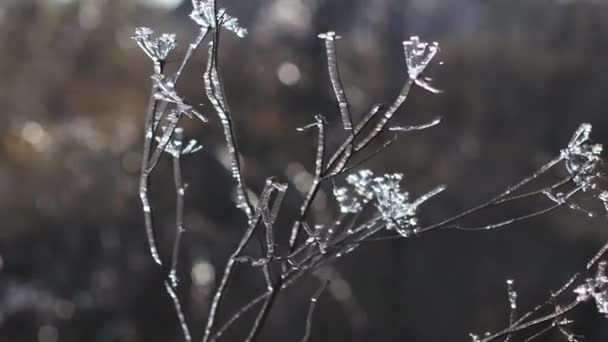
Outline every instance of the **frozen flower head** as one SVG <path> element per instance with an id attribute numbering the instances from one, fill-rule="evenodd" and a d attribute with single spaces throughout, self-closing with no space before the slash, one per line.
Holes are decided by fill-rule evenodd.
<path id="1" fill-rule="evenodd" d="M 580 302 L 590 300 L 594 300 L 598 311 L 603 314 L 608 318 L 608 275 L 606 272 L 606 261 L 599 263 L 597 272 L 595 278 L 591 278 L 587 279 L 585 284 L 577 287 L 574 292 L 578 295 L 576 300 Z"/>
<path id="2" fill-rule="evenodd" d="M 203 27 L 214 28 L 216 27 L 215 9 L 215 0 L 192 0 L 193 10 L 189 16 L 199 25 Z M 239 25 L 238 19 L 227 14 L 225 9 L 222 8 L 217 11 L 217 22 L 219 26 L 235 33 L 238 37 L 242 38 L 246 36 L 247 30 Z"/>
<path id="3" fill-rule="evenodd" d="M 146 54 L 155 62 L 164 61 L 172 50 L 176 48 L 176 42 L 175 35 L 165 33 L 157 38 L 153 38 L 154 31 L 146 27 L 141 27 L 136 29 L 133 38 Z"/>
<path id="4" fill-rule="evenodd" d="M 439 50 L 439 47 L 437 42 L 428 43 L 420 40 L 418 36 L 413 36 L 408 40 L 403 42 L 407 68 L 408 68 L 408 73 L 411 79 L 416 80 L 418 77 L 424 70 Z"/>
<path id="5" fill-rule="evenodd" d="M 377 202 L 376 207 L 381 214 L 389 230 L 396 230 L 403 235 L 407 234 L 410 228 L 416 225 L 418 221 L 415 214 L 417 208 L 410 201 L 408 192 L 400 190 L 400 182 L 403 177 L 403 174 L 388 174 L 381 177 L 375 177 L 371 185 Z"/>
<path id="6" fill-rule="evenodd" d="M 561 151 L 561 157 L 564 159 L 566 168 L 569 174 L 573 176 L 574 182 L 584 190 L 596 188 L 595 180 L 599 175 L 598 167 L 601 161 L 601 155 L 603 148 L 601 144 L 592 144 L 590 141 L 591 125 L 583 122 L 575 132 L 567 147 Z"/>
<path id="7" fill-rule="evenodd" d="M 401 189 L 400 183 L 403 177 L 403 174 L 386 174 L 380 177 L 373 177 L 373 172 L 369 170 L 362 170 L 358 172 L 350 175 L 346 179 L 348 186 L 334 189 L 334 195 L 340 207 L 341 213 L 356 213 L 361 211 L 364 205 L 373 201 L 375 206 L 381 215 L 387 229 L 396 231 L 404 236 L 408 235 L 412 227 L 416 226 L 418 221 L 416 216 L 416 212 L 419 205 L 444 189 L 440 187 L 426 194 L 414 201 L 410 201 L 410 197 L 408 192 Z"/>

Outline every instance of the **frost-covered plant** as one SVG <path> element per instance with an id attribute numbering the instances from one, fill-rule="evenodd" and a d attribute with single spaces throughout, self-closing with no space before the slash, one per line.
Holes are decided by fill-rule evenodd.
<path id="1" fill-rule="evenodd" d="M 371 202 L 381 215 L 384 222 L 388 230 L 395 230 L 406 238 L 411 232 L 412 228 L 417 226 L 418 220 L 416 213 L 418 206 L 445 189 L 442 185 L 411 202 L 409 193 L 401 188 L 400 184 L 403 177 L 401 173 L 388 174 L 378 177 L 373 177 L 373 172 L 367 169 L 363 169 L 346 177 L 346 182 L 350 185 L 346 187 L 334 188 L 334 194 L 340 208 L 341 213 L 357 213 L 363 210 L 366 205 Z"/>
<path id="2" fill-rule="evenodd" d="M 565 161 L 566 169 L 573 178 L 575 183 L 583 188 L 583 191 L 596 188 L 595 180 L 600 174 L 598 169 L 601 159 L 601 154 L 604 147 L 600 144 L 594 144 L 590 142 L 590 137 L 592 126 L 587 123 L 583 123 L 577 130 L 566 148 L 561 151 L 561 156 Z"/>
<path id="3" fill-rule="evenodd" d="M 154 31 L 151 29 L 146 27 L 136 28 L 133 38 L 146 54 L 155 62 L 165 61 L 170 52 L 177 46 L 176 41 L 175 34 L 171 34 L 163 33 L 159 38 L 153 38 Z"/>
<path id="4" fill-rule="evenodd" d="M 153 62 L 151 93 L 146 118 L 139 193 L 143 208 L 146 234 L 151 256 L 166 274 L 165 287 L 174 305 L 185 340 L 191 342 L 191 329 L 180 299 L 180 284 L 177 269 L 182 236 L 185 229 L 183 213 L 186 186 L 182 179 L 181 156 L 201 150 L 194 140 L 185 145 L 181 121 L 185 115 L 206 122 L 208 118 L 178 94 L 176 87 L 182 72 L 203 41 L 210 36 L 202 91 L 212 105 L 204 112 L 215 112 L 220 119 L 229 157 L 229 172 L 235 183 L 235 206 L 241 210 L 246 218 L 242 237 L 226 262 L 223 273 L 211 298 L 208 316 L 202 334 L 202 342 L 215 341 L 248 313 L 257 309 L 245 341 L 256 341 L 277 298 L 303 276 L 323 274 L 319 270 L 332 268 L 332 262 L 354 251 L 364 243 L 373 240 L 404 238 L 442 228 L 473 229 L 494 229 L 545 214 L 565 206 L 583 210 L 575 202 L 575 195 L 582 192 L 593 193 L 608 209 L 608 192 L 599 185 L 602 146 L 590 142 L 591 124 L 582 124 L 560 155 L 491 200 L 451 217 L 426 225 L 420 215 L 421 205 L 446 189 L 440 186 L 414 199 L 402 186 L 403 174 L 392 173 L 374 177 L 372 170 L 359 169 L 360 165 L 388 148 L 399 136 L 382 143 L 379 149 L 368 152 L 371 143 L 382 139 L 384 131 L 405 132 L 427 129 L 441 123 L 439 117 L 423 124 L 390 128 L 389 123 L 408 97 L 414 84 L 434 93 L 438 92 L 422 74 L 439 51 L 438 44 L 426 42 L 415 36 L 403 42 L 406 71 L 403 87 L 395 99 L 384 105 L 376 105 L 360 116 L 354 116 L 340 77 L 336 49 L 337 33 L 330 31 L 319 35 L 325 45 L 329 77 L 337 104 L 336 115 L 341 119 L 343 130 L 334 133 L 343 137 L 337 148 L 329 152 L 325 142 L 327 121 L 323 115 L 317 114 L 313 123 L 297 130 L 316 129 L 316 151 L 312 181 L 295 216 L 283 218 L 292 227 L 287 241 L 275 237 L 275 230 L 286 228 L 277 224 L 289 183 L 270 176 L 258 196 L 249 187 L 243 174 L 231 110 L 227 102 L 219 67 L 218 51 L 220 30 L 225 29 L 243 38 L 247 32 L 225 9 L 218 9 L 215 0 L 192 0 L 193 10 L 190 16 L 199 26 L 199 34 L 189 46 L 176 72 L 169 75 L 165 69 L 165 60 L 176 45 L 174 35 L 166 34 L 154 39 L 151 28 L 136 29 L 134 39 Z M 172 156 L 176 203 L 175 238 L 169 261 L 159 253 L 152 203 L 149 198 L 151 175 L 162 155 Z M 240 308 L 224 316 L 228 318 L 220 325 L 218 317 L 234 275 L 236 264 L 246 264 L 263 274 L 264 290 Z M 537 318 L 538 308 L 516 319 L 516 293 L 508 281 L 511 316 L 509 327 L 502 331 L 473 339 L 487 342 L 553 320 L 556 327 L 565 331 L 563 316 L 572 306 L 556 308 L 552 314 Z M 490 207 L 504 205 L 534 197 L 549 199 L 550 204 L 537 208 L 531 207 L 521 215 L 504 220 L 493 221 L 479 227 L 463 227 L 462 220 Z M 331 223 L 317 222 L 309 213 L 320 192 L 333 186 L 333 193 L 339 209 Z M 601 274 L 577 290 L 579 297 L 574 306 L 593 298 L 605 313 L 605 272 L 603 267 Z M 562 162 L 568 175 L 555 183 L 521 193 L 523 186 L 534 187 L 534 181 Z M 315 306 L 330 279 L 322 279 L 320 287 L 311 297 L 303 340 L 308 341 Z M 608 244 L 588 264 L 589 269 L 608 251 Z M 576 277 L 551 297 L 556 298 L 575 282 Z M 343 176 L 346 182 L 345 186 L 335 187 Z M 252 242 L 254 236 L 258 237 L 261 245 Z M 339 277 L 334 269 L 332 277 Z"/>
<path id="5" fill-rule="evenodd" d="M 577 287 L 574 291 L 577 295 L 577 301 L 586 301 L 592 299 L 594 300 L 599 312 L 603 314 L 608 318 L 608 275 L 606 272 L 607 262 L 603 261 L 598 264 L 597 271 L 595 277 L 587 279 L 585 283 Z"/>

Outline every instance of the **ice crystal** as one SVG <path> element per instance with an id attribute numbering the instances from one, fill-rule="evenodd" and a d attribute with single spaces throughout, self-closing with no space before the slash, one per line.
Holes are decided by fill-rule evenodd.
<path id="1" fill-rule="evenodd" d="M 179 157 L 180 155 L 191 154 L 196 152 L 202 149 L 202 145 L 198 144 L 196 140 L 192 139 L 184 147 L 183 138 L 183 128 L 177 127 L 173 133 L 172 139 L 168 141 L 164 151 L 170 154 L 174 157 Z M 160 143 L 162 143 L 161 138 L 158 136 L 154 138 Z M 168 129 L 163 126 L 161 128 L 163 133 Z"/>
<path id="2" fill-rule="evenodd" d="M 595 277 L 587 279 L 585 284 L 578 286 L 574 291 L 577 295 L 577 301 L 586 301 L 592 299 L 595 301 L 598 311 L 603 314 L 608 318 L 608 275 L 606 271 L 607 262 L 603 262 L 599 263 L 597 272 Z"/>
<path id="3" fill-rule="evenodd" d="M 417 36 L 413 36 L 408 40 L 403 42 L 408 73 L 411 79 L 418 80 L 419 75 L 422 73 L 438 51 L 439 47 L 437 42 L 430 43 L 422 41 Z M 430 87 L 425 80 L 420 80 L 419 85 L 425 88 Z"/>
<path id="4" fill-rule="evenodd" d="M 603 191 L 598 195 L 598 199 L 602 201 L 603 204 L 606 211 L 608 212 L 608 191 Z"/>
<path id="5" fill-rule="evenodd" d="M 176 106 L 176 111 L 187 115 L 190 117 L 195 116 L 204 122 L 207 122 L 207 118 L 200 113 L 190 105 L 184 102 L 184 101 L 177 93 L 174 87 L 174 83 L 170 80 L 166 78 L 162 75 L 153 75 L 152 78 L 155 84 L 155 88 L 156 90 L 154 94 L 155 99 L 167 102 L 172 103 Z"/>
<path id="6" fill-rule="evenodd" d="M 153 38 L 154 31 L 152 29 L 145 27 L 136 28 L 133 38 L 146 54 L 155 62 L 164 61 L 172 50 L 176 48 L 176 43 L 175 34 L 163 33 L 159 38 Z"/>
<path id="7" fill-rule="evenodd" d="M 193 10 L 190 15 L 190 18 L 194 20 L 199 26 L 214 28 L 216 27 L 215 8 L 215 0 L 193 0 Z M 241 38 L 245 37 L 248 30 L 240 26 L 238 19 L 227 14 L 226 9 L 222 8 L 218 10 L 217 17 L 217 23 L 222 27 L 230 31 L 234 32 L 237 36 Z"/>
<path id="8" fill-rule="evenodd" d="M 364 205 L 373 201 L 385 224 L 387 229 L 391 230 L 395 230 L 402 235 L 406 236 L 410 233 L 410 229 L 418 224 L 416 213 L 419 205 L 443 190 L 445 187 L 439 187 L 415 200 L 411 201 L 408 192 L 401 189 L 400 183 L 403 177 L 403 174 L 386 174 L 380 177 L 373 177 L 373 172 L 369 170 L 362 170 L 358 172 L 350 175 L 346 179 L 348 186 L 334 189 L 334 195 L 340 207 L 341 213 L 356 213 L 362 210 Z"/>
<path id="9" fill-rule="evenodd" d="M 600 144 L 592 144 L 590 141 L 590 134 L 592 129 L 591 125 L 583 122 L 575 132 L 567 147 L 561 151 L 561 156 L 565 161 L 566 168 L 569 174 L 573 176 L 573 180 L 584 192 L 588 189 L 593 189 L 596 187 L 595 180 L 599 175 L 597 168 L 601 160 L 601 154 L 604 147 Z"/>

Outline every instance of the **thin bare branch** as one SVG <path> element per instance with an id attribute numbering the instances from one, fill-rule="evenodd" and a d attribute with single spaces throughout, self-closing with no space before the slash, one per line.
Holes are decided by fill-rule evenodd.
<path id="1" fill-rule="evenodd" d="M 174 76 L 173 83 L 177 83 L 177 81 L 181 75 L 185 67 L 190 60 L 193 55 L 207 35 L 209 31 L 209 27 L 200 27 L 199 33 L 194 42 L 189 45 L 188 49 L 184 58 L 181 63 L 179 68 Z"/>
<path id="2" fill-rule="evenodd" d="M 430 122 L 424 124 L 409 126 L 392 127 L 388 129 L 391 131 L 394 131 L 407 132 L 411 131 L 424 130 L 435 126 L 441 123 L 442 118 L 441 117 L 437 117 Z"/>
<path id="3" fill-rule="evenodd" d="M 173 154 L 173 164 L 174 182 L 176 193 L 176 230 L 173 248 L 172 252 L 171 267 L 169 274 L 172 286 L 176 287 L 178 283 L 177 269 L 183 232 L 185 232 L 183 214 L 184 216 L 184 204 L 185 186 L 182 179 L 181 162 L 181 149 L 183 138 L 183 130 L 179 128 L 175 130 L 173 139 L 175 146 L 181 148 Z"/>
<path id="4" fill-rule="evenodd" d="M 154 95 L 156 91 L 156 82 L 153 82 L 145 122 L 144 144 L 142 157 L 140 181 L 139 182 L 139 194 L 143 209 L 144 215 L 146 234 L 151 255 L 156 264 L 163 265 L 158 250 L 153 221 L 152 207 L 149 199 L 150 185 L 150 171 L 148 169 L 149 160 L 151 155 L 151 148 L 154 138 L 154 117 L 158 104 Z M 154 73 L 160 75 L 163 71 L 163 64 L 159 62 L 154 64 Z"/>
<path id="5" fill-rule="evenodd" d="M 345 174 L 360 166 L 371 159 L 379 154 L 393 144 L 398 139 L 397 135 L 394 135 L 391 139 L 382 144 L 382 145 L 371 153 L 355 163 L 343 169 L 339 174 Z"/>
<path id="6" fill-rule="evenodd" d="M 231 278 L 234 266 L 245 247 L 249 242 L 261 218 L 262 212 L 267 204 L 268 203 L 264 203 L 264 199 L 268 199 L 273 188 L 274 181 L 272 179 L 268 179 L 261 194 L 259 203 L 254 217 L 250 222 L 248 228 L 234 251 L 230 256 L 226 264 L 223 275 L 213 297 L 202 341 L 205 342 L 209 341 L 214 324 L 218 308 Z"/>
<path id="7" fill-rule="evenodd" d="M 311 298 L 309 307 L 306 319 L 305 332 L 301 342 L 307 342 L 310 338 L 312 327 L 312 321 L 315 309 L 318 301 L 320 297 L 326 289 L 329 282 L 325 281 L 317 290 Z"/>
<path id="8" fill-rule="evenodd" d="M 192 340 L 189 328 L 178 297 L 172 285 L 167 281 L 165 281 L 165 287 L 168 293 L 171 298 L 174 305 L 179 322 L 186 342 L 191 342 Z"/>
<path id="9" fill-rule="evenodd" d="M 402 88 L 399 94 L 395 100 L 384 113 L 384 114 L 376 124 L 372 130 L 363 140 L 358 143 L 354 149 L 355 151 L 359 151 L 368 145 L 385 127 L 389 121 L 395 113 L 403 104 L 407 98 L 414 82 L 411 78 L 408 78 Z"/>
<path id="10" fill-rule="evenodd" d="M 327 172 L 331 174 L 335 174 L 340 171 L 342 167 L 346 164 L 352 153 L 352 145 L 354 140 L 361 132 L 366 126 L 377 114 L 383 110 L 383 105 L 380 104 L 373 106 L 371 110 L 365 114 L 365 115 L 357 125 L 353 131 L 353 134 L 348 135 L 345 140 L 340 146 L 334 153 L 330 159 L 327 166 Z"/>
<path id="11" fill-rule="evenodd" d="M 230 113 L 227 106 L 219 74 L 217 62 L 217 56 L 218 32 L 214 29 L 214 41 L 210 43 L 208 55 L 207 67 L 204 76 L 205 90 L 207 96 L 220 118 L 223 129 L 231 165 L 231 173 L 236 182 L 237 203 L 237 207 L 245 212 L 250 223 L 253 218 L 250 202 L 243 179 L 243 173 L 239 158 L 239 151 L 236 142 L 234 129 Z"/>
<path id="12" fill-rule="evenodd" d="M 320 34 L 317 36 L 324 40 L 325 44 L 329 75 L 332 86 L 340 111 L 344 129 L 347 130 L 352 130 L 352 117 L 349 104 L 344 91 L 338 68 L 337 56 L 335 44 L 335 41 L 340 38 L 335 32 L 332 31 Z"/>
<path id="13" fill-rule="evenodd" d="M 509 327 L 497 333 L 491 335 L 480 340 L 480 342 L 489 342 L 497 339 L 509 334 L 524 330 L 542 323 L 553 320 L 556 318 L 561 317 L 571 311 L 578 306 L 581 302 L 576 300 L 563 307 L 558 307 L 553 313 L 546 315 L 534 320 L 521 324 Z"/>

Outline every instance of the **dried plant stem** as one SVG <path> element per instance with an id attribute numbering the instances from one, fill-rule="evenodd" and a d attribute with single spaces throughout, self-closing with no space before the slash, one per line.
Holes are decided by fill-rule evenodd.
<path id="1" fill-rule="evenodd" d="M 143 209 L 144 215 L 146 234 L 151 255 L 156 264 L 162 265 L 162 263 L 158 250 L 153 221 L 152 207 L 149 199 L 150 185 L 150 178 L 149 162 L 151 155 L 151 149 L 154 138 L 154 123 L 156 110 L 159 102 L 155 97 L 156 85 L 153 83 L 144 125 L 145 126 L 144 143 L 142 158 L 140 179 L 139 184 L 139 194 Z M 160 61 L 154 63 L 154 73 L 158 75 L 162 74 L 164 64 Z"/>
<path id="2" fill-rule="evenodd" d="M 178 152 L 173 155 L 173 166 L 174 182 L 176 193 L 176 228 L 174 243 L 172 251 L 171 266 L 169 277 L 174 287 L 177 286 L 178 280 L 177 273 L 177 269 L 183 233 L 185 232 L 183 215 L 184 217 L 184 206 L 185 186 L 182 179 L 181 162 L 181 151 L 175 151 Z M 175 132 L 174 141 L 179 144 L 175 144 L 181 147 L 183 137 L 181 129 Z"/>
<path id="3" fill-rule="evenodd" d="M 337 100 L 343 124 L 344 130 L 352 130 L 352 116 L 350 110 L 350 106 L 346 97 L 338 68 L 335 40 L 340 38 L 333 32 L 328 32 L 320 35 L 320 37 L 324 39 L 325 43 L 329 75 L 334 93 Z"/>
<path id="4" fill-rule="evenodd" d="M 310 338 L 312 327 L 312 320 L 316 306 L 317 302 L 320 297 L 324 292 L 327 287 L 328 283 L 329 282 L 325 281 L 314 294 L 311 298 L 309 307 L 306 318 L 305 328 L 305 332 L 301 341 L 302 342 L 307 342 Z"/>
<path id="5" fill-rule="evenodd" d="M 481 342 L 489 342 L 495 340 L 504 336 L 512 334 L 516 332 L 524 330 L 531 327 L 557 318 L 563 316 L 578 306 L 581 302 L 576 300 L 564 306 L 557 308 L 555 312 L 541 317 L 537 319 L 524 323 L 509 327 L 497 333 L 491 335 L 482 339 L 481 338 Z"/>
<path id="6" fill-rule="evenodd" d="M 165 287 L 173 302 L 179 322 L 180 322 L 180 326 L 184 335 L 185 342 L 191 342 L 192 340 L 189 328 L 187 323 L 178 297 L 176 292 L 172 285 L 167 281 L 165 281 Z"/>
<path id="7" fill-rule="evenodd" d="M 175 83 L 181 75 L 185 67 L 190 60 L 193 55 L 207 35 L 209 31 L 209 27 L 200 27 L 199 33 L 194 42 L 189 45 L 188 49 L 184 58 L 181 63 L 179 68 L 175 75 Z"/>
<path id="8" fill-rule="evenodd" d="M 209 340 L 214 324 L 219 306 L 230 280 L 236 263 L 238 258 L 250 240 L 262 216 L 262 212 L 267 204 L 263 202 L 264 199 L 268 199 L 273 188 L 274 182 L 270 179 L 268 179 L 260 197 L 261 200 L 256 211 L 254 218 L 250 221 L 248 229 L 245 232 L 236 248 L 229 258 L 224 269 L 223 275 L 213 297 L 202 341 L 205 342 Z"/>
<path id="9" fill-rule="evenodd" d="M 214 32 L 214 41 L 210 43 L 208 55 L 207 67 L 204 76 L 205 90 L 207 96 L 220 118 L 223 129 L 231 165 L 230 168 L 231 173 L 236 182 L 237 202 L 237 207 L 245 212 L 250 223 L 253 217 L 250 203 L 244 182 L 242 168 L 240 163 L 238 146 L 236 142 L 234 129 L 230 112 L 227 105 L 219 73 L 217 61 L 217 45 L 219 41 L 217 28 Z"/>
<path id="10" fill-rule="evenodd" d="M 316 125 L 318 129 L 317 148 L 315 163 L 315 175 L 312 183 L 309 189 L 305 199 L 300 208 L 299 217 L 294 223 L 289 241 L 289 254 L 293 253 L 296 247 L 296 243 L 301 233 L 302 227 L 302 222 L 305 218 L 314 198 L 319 190 L 324 176 L 324 166 L 325 146 L 326 144 L 324 118 L 319 115 L 316 118 Z"/>
<path id="11" fill-rule="evenodd" d="M 399 94 L 395 100 L 384 113 L 383 115 L 372 130 L 362 141 L 358 143 L 354 149 L 355 151 L 359 151 L 369 144 L 384 128 L 395 113 L 403 104 L 407 98 L 414 83 L 414 79 L 408 78 L 405 82 Z"/>

